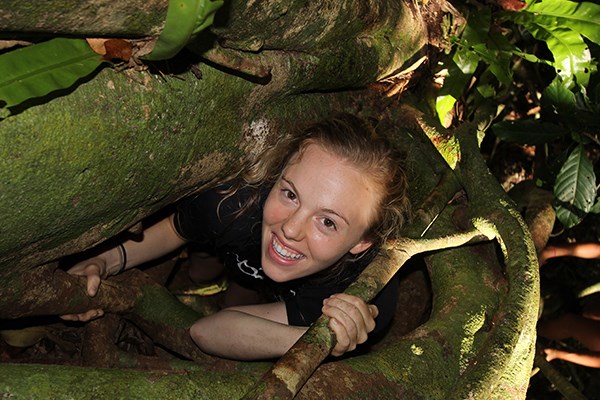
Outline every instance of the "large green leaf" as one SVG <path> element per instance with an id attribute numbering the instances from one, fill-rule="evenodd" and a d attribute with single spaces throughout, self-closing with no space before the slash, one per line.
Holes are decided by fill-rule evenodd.
<path id="1" fill-rule="evenodd" d="M 543 91 L 541 99 L 542 113 L 542 117 L 544 120 L 557 122 L 569 127 L 572 132 L 586 131 L 594 127 L 600 127 L 600 118 L 598 118 L 598 110 L 595 109 L 596 105 L 595 100 L 588 97 L 584 87 L 578 87 L 579 91 L 575 93 L 565 87 L 558 75 L 551 84 Z"/>
<path id="2" fill-rule="evenodd" d="M 94 52 L 84 39 L 72 39 L 59 38 L 8 52 L 0 56 L 0 100 L 4 107 L 11 107 L 33 98 L 44 96 L 54 91 L 71 87 L 74 83 L 83 77 L 90 75 L 103 61 L 100 55 Z"/>
<path id="3" fill-rule="evenodd" d="M 556 215 L 559 220 L 566 228 L 570 228 L 578 224 L 592 208 L 594 204 L 596 196 L 596 178 L 594 173 L 593 166 L 586 154 L 583 146 L 579 145 L 572 152 L 562 167 L 556 179 L 554 186 L 554 191 Z"/>
<path id="4" fill-rule="evenodd" d="M 511 44 L 501 32 L 496 32 L 490 31 L 487 46 L 491 51 L 482 58 L 488 63 L 490 72 L 503 84 L 506 89 L 512 87 L 513 79 L 511 65 L 513 54 L 517 50 L 515 46 Z"/>
<path id="5" fill-rule="evenodd" d="M 587 45 L 579 34 L 567 28 L 559 26 L 549 26 L 533 23 L 526 26 L 527 28 L 535 38 L 546 43 L 554 58 L 554 66 L 560 76 L 568 87 L 572 87 L 572 77 L 576 77 L 578 84 L 585 86 L 589 83 L 590 73 L 595 70 L 592 60 L 591 54 Z"/>
<path id="6" fill-rule="evenodd" d="M 564 85 L 558 75 L 542 93 L 541 102 L 544 114 L 547 116 L 554 114 L 572 115 L 577 110 L 577 104 L 575 94 Z"/>
<path id="7" fill-rule="evenodd" d="M 537 22 L 547 26 L 558 25 L 566 27 L 586 37 L 596 43 L 600 44 L 600 5 L 589 2 L 578 2 L 562 0 L 542 0 L 544 1 L 534 2 L 528 7 L 520 12 L 533 14 Z"/>

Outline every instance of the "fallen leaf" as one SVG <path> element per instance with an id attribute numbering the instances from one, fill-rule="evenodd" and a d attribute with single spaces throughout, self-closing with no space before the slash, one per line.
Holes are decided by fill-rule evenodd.
<path id="1" fill-rule="evenodd" d="M 86 41 L 93 51 L 99 54 L 104 56 L 106 54 L 106 50 L 104 46 L 104 44 L 107 40 L 108 39 L 100 38 L 87 38 Z"/>
<path id="2" fill-rule="evenodd" d="M 106 50 L 106 54 L 102 58 L 107 60 L 111 59 L 119 59 L 124 61 L 128 61 L 131 57 L 133 49 L 132 44 L 128 41 L 121 39 L 109 39 L 103 44 Z"/>

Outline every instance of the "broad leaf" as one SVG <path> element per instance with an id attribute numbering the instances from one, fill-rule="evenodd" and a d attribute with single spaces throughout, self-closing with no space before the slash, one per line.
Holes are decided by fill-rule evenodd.
<path id="1" fill-rule="evenodd" d="M 558 75 L 551 84 L 543 91 L 541 99 L 542 113 L 542 119 L 549 121 L 554 121 L 571 127 L 571 131 L 579 131 L 600 126 L 600 120 L 593 108 L 593 106 L 586 94 L 585 87 L 578 86 L 579 91 L 574 93 L 563 85 Z"/>
<path id="2" fill-rule="evenodd" d="M 555 114 L 564 113 L 573 113 L 577 108 L 575 94 L 564 85 L 558 75 L 544 91 L 542 92 L 541 103 L 544 108 L 544 112 Z"/>
<path id="3" fill-rule="evenodd" d="M 501 33 L 490 32 L 487 44 L 490 51 L 490 59 L 484 57 L 484 59 L 489 65 L 490 72 L 507 88 L 512 87 L 513 79 L 511 65 L 513 52 L 516 52 L 516 47 L 509 42 Z"/>
<path id="4" fill-rule="evenodd" d="M 589 49 L 587 45 L 579 34 L 564 27 L 556 26 L 550 27 L 536 23 L 527 25 L 528 29 L 535 38 L 541 41 L 545 41 L 554 58 L 554 66 L 560 76 L 568 87 L 572 87 L 572 76 L 576 77 L 578 84 L 585 86 L 589 83 L 589 79 L 591 71 L 595 70 Z"/>
<path id="5" fill-rule="evenodd" d="M 489 8 L 483 8 L 479 10 L 471 11 L 468 16 L 468 20 L 460 40 L 468 47 L 486 43 L 490 29 L 491 19 L 491 12 Z"/>
<path id="6" fill-rule="evenodd" d="M 507 142 L 516 142 L 522 144 L 536 145 L 550 142 L 564 135 L 569 132 L 557 125 L 530 120 L 521 120 L 519 121 L 504 121 L 494 124 L 491 128 L 492 132 L 500 139 Z"/>
<path id="7" fill-rule="evenodd" d="M 578 224 L 593 207 L 596 196 L 596 178 L 594 173 L 593 166 L 586 154 L 583 146 L 579 145 L 573 151 L 563 165 L 556 179 L 554 186 L 554 191 L 556 215 L 559 220 L 566 228 L 570 228 Z"/>
<path id="8" fill-rule="evenodd" d="M 489 27 L 489 15 L 486 16 L 488 22 L 482 26 L 482 23 L 472 23 L 471 18 L 481 19 L 476 14 L 472 14 L 469 18 L 470 22 L 466 26 L 460 41 L 457 45 L 452 61 L 448 63 L 448 72 L 443 86 L 436 100 L 436 111 L 440 121 L 444 126 L 447 113 L 453 108 L 455 103 L 464 93 L 480 61 L 480 57 L 473 50 L 473 46 L 482 46 L 486 39 L 487 30 Z"/>
<path id="9" fill-rule="evenodd" d="M 59 38 L 8 52 L 0 56 L 0 102 L 4 103 L 4 107 L 11 107 L 33 98 L 44 96 L 57 90 L 69 88 L 77 81 L 83 77 L 90 75 L 103 61 L 100 56 L 91 49 L 85 40 Z"/>
<path id="10" fill-rule="evenodd" d="M 589 2 L 578 2 L 562 0 L 544 0 L 539 2 L 535 2 L 521 12 L 535 15 L 536 20 L 540 23 L 548 26 L 559 25 L 566 27 L 586 37 L 596 43 L 600 44 L 600 5 Z"/>
<path id="11" fill-rule="evenodd" d="M 437 114 L 441 124 L 445 127 L 446 121 L 446 116 L 453 108 L 457 100 L 454 96 L 447 94 L 449 95 L 444 95 L 436 97 L 436 104 L 435 106 Z"/>
<path id="12" fill-rule="evenodd" d="M 462 96 L 468 85 L 472 74 L 477 66 L 478 59 L 472 57 L 458 47 L 457 52 L 449 63 L 447 76 L 445 77 L 444 84 L 439 93 L 436 99 L 436 111 L 441 124 L 445 125 L 446 116 L 454 106 L 457 100 Z M 463 70 L 468 72 L 464 74 Z M 460 65 L 455 62 L 458 61 Z M 464 54 L 465 58 L 462 57 Z"/>

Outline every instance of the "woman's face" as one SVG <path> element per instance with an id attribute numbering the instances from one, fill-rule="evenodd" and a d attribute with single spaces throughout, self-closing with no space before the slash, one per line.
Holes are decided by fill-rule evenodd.
<path id="1" fill-rule="evenodd" d="M 300 157 L 295 157 L 289 162 L 267 198 L 263 214 L 262 237 L 262 267 L 267 276 L 277 282 L 283 282 L 307 276 L 328 268 L 347 253 L 357 254 L 367 249 L 372 245 L 372 241 L 365 239 L 364 235 L 370 226 L 381 196 L 376 192 L 377 186 L 362 175 L 360 171 L 339 157 L 328 153 L 316 144 L 309 144 Z"/>

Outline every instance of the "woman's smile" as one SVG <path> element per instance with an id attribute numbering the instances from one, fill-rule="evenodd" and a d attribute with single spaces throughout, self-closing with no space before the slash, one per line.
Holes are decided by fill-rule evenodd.
<path id="1" fill-rule="evenodd" d="M 274 255 L 279 257 L 284 261 L 288 261 L 292 262 L 300 260 L 306 258 L 304 255 L 295 251 L 281 243 L 278 237 L 274 233 L 271 248 L 275 254 Z"/>

